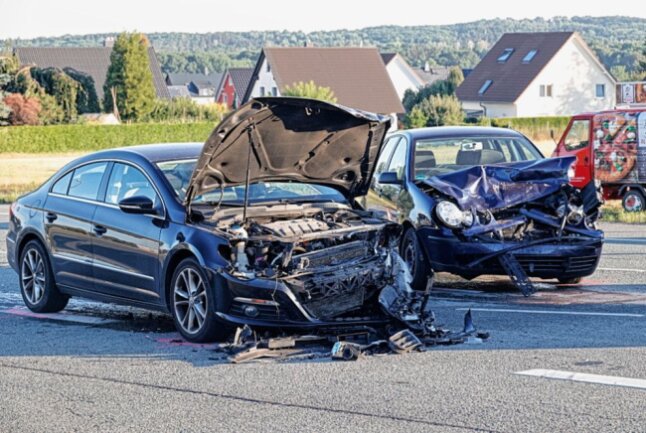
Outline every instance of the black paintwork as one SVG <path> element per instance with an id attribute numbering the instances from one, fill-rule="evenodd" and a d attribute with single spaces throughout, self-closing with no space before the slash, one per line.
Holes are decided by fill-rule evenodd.
<path id="1" fill-rule="evenodd" d="M 197 159 L 202 149 L 201 142 L 138 146 L 98 152 L 78 159 L 68 164 L 36 190 L 18 199 L 12 206 L 7 241 L 9 265 L 18 273 L 21 248 L 31 239 L 39 239 L 49 254 L 58 288 L 63 293 L 102 301 L 170 311 L 169 299 L 170 281 L 175 265 L 188 256 L 194 257 L 204 269 L 215 292 L 215 312 L 221 320 L 231 323 L 246 323 L 265 326 L 338 326 L 339 322 L 324 322 L 309 316 L 291 291 L 280 282 L 262 279 L 240 280 L 223 271 L 228 265 L 228 259 L 220 255 L 221 246 L 229 247 L 228 241 L 214 232 L 186 221 L 186 208 L 174 194 L 172 187 L 155 163 L 172 160 Z M 118 207 L 104 202 L 111 166 L 117 162 L 136 166 L 150 178 L 160 196 L 160 205 L 150 214 L 127 213 Z M 107 161 L 108 167 L 104 173 L 98 200 L 83 200 L 51 193 L 51 187 L 72 169 L 98 161 Z M 278 301 L 281 307 L 259 307 L 260 314 L 254 319 L 244 316 L 241 304 L 233 301 L 235 297 Z M 350 326 L 354 321 L 345 319 L 341 324 Z M 366 323 L 364 318 L 356 323 Z"/>
<path id="2" fill-rule="evenodd" d="M 529 276 L 548 279 L 553 278 L 568 279 L 591 275 L 597 267 L 603 243 L 603 233 L 589 230 L 590 237 L 581 238 L 545 239 L 531 244 L 520 242 L 473 242 L 437 221 L 433 213 L 437 199 L 423 191 L 413 180 L 414 144 L 416 140 L 461 137 L 494 137 L 527 138 L 511 129 L 479 127 L 436 127 L 399 131 L 390 135 L 386 141 L 401 139 L 396 146 L 406 146 L 406 166 L 403 177 L 398 184 L 377 174 L 371 183 L 371 191 L 363 204 L 370 209 L 384 211 L 389 218 L 400 223 L 406 228 L 414 228 L 422 245 L 422 252 L 434 271 L 453 273 L 469 279 L 486 274 L 505 274 L 497 259 L 501 251 L 510 249 Z M 551 170 L 555 170 L 569 161 L 545 161 Z M 391 148 L 391 156 L 381 154 L 380 161 L 389 161 L 396 152 L 396 148 Z M 465 170 L 447 175 L 454 178 L 471 171 Z M 533 166 L 544 166 L 539 160 L 539 164 L 519 164 Z M 388 151 L 388 143 L 383 148 Z"/>

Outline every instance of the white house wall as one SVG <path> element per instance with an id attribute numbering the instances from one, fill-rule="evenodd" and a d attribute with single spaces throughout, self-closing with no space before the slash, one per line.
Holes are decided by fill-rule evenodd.
<path id="1" fill-rule="evenodd" d="M 553 116 L 558 115 L 571 115 L 588 111 L 597 111 L 614 108 L 615 99 L 615 84 L 576 38 L 571 38 L 544 68 L 516 101 L 517 117 Z M 540 85 L 552 85 L 552 97 L 540 97 Z M 605 97 L 596 98 L 596 84 L 605 84 Z"/>
<path id="2" fill-rule="evenodd" d="M 421 81 L 410 68 L 403 64 L 396 58 L 385 67 L 394 86 L 400 100 L 402 101 L 405 91 L 409 89 L 415 91 L 424 84 Z"/>
<path id="3" fill-rule="evenodd" d="M 267 70 L 267 60 L 265 57 L 262 64 L 258 75 L 258 79 L 254 82 L 253 87 L 251 94 L 251 97 L 268 96 L 272 96 L 272 89 L 276 88 L 276 96 L 280 96 L 280 90 L 277 85 L 272 72 Z M 265 95 L 261 95 L 261 90 L 264 86 L 265 91 Z"/>
<path id="4" fill-rule="evenodd" d="M 478 101 L 462 101 L 462 107 L 464 111 L 484 111 L 486 117 L 492 118 L 513 117 L 517 117 L 517 110 L 515 104 L 511 103 L 504 103 L 482 102 L 482 106 Z"/>

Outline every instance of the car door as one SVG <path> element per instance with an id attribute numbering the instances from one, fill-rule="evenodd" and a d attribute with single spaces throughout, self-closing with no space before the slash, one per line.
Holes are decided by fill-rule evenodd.
<path id="1" fill-rule="evenodd" d="M 152 181 L 140 168 L 128 163 L 114 162 L 107 183 L 102 205 L 98 206 L 93 219 L 93 268 L 96 290 L 104 294 L 147 302 L 156 302 L 159 298 L 158 286 L 160 234 L 164 218 L 164 208 L 159 195 Z M 122 199 L 144 195 L 152 200 L 157 213 L 143 214 L 126 213 L 119 208 L 118 204 Z"/>
<path id="2" fill-rule="evenodd" d="M 381 196 L 383 192 L 383 185 L 379 184 L 378 179 L 381 174 L 387 171 L 389 162 L 397 144 L 402 137 L 398 135 L 388 138 L 383 146 L 382 150 L 376 165 L 375 171 L 371 180 L 370 188 L 368 193 L 364 198 L 363 206 L 372 210 L 387 213 L 389 208 L 388 205 Z"/>
<path id="3" fill-rule="evenodd" d="M 71 170 L 56 181 L 49 192 L 45 207 L 45 219 L 44 223 L 45 233 L 50 250 L 54 273 L 57 284 L 91 291 L 93 287 L 92 258 L 92 220 L 97 207 L 97 199 L 108 163 L 104 162 L 96 162 L 83 165 Z"/>
<path id="4" fill-rule="evenodd" d="M 396 136 L 390 140 L 394 140 L 392 146 L 392 154 L 386 163 L 380 169 L 379 164 L 373 179 L 373 189 L 376 194 L 369 207 L 383 211 L 388 219 L 395 221 L 399 221 L 401 212 L 402 195 L 406 178 L 408 155 L 408 150 L 407 141 L 404 137 Z M 379 179 L 380 173 L 389 172 L 396 174 L 398 183 L 380 184 Z M 392 144 L 389 139 L 388 145 Z"/>

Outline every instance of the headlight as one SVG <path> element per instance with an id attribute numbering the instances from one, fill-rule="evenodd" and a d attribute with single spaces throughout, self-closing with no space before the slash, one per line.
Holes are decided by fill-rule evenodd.
<path id="1" fill-rule="evenodd" d="M 465 216 L 468 213 L 470 216 L 471 223 L 473 223 L 473 215 L 469 212 L 464 212 L 459 209 L 454 203 L 447 201 L 440 201 L 436 206 L 435 211 L 437 216 L 442 223 L 451 228 L 459 228 L 462 224 L 466 225 Z"/>

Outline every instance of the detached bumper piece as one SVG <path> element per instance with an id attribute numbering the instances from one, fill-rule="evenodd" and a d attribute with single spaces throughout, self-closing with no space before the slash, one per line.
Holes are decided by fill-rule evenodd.
<path id="1" fill-rule="evenodd" d="M 527 297 L 534 293 L 536 289 L 530 280 L 522 267 L 513 254 L 509 253 L 506 253 L 499 256 L 499 261 L 502 267 L 510 277 L 514 285 Z"/>

